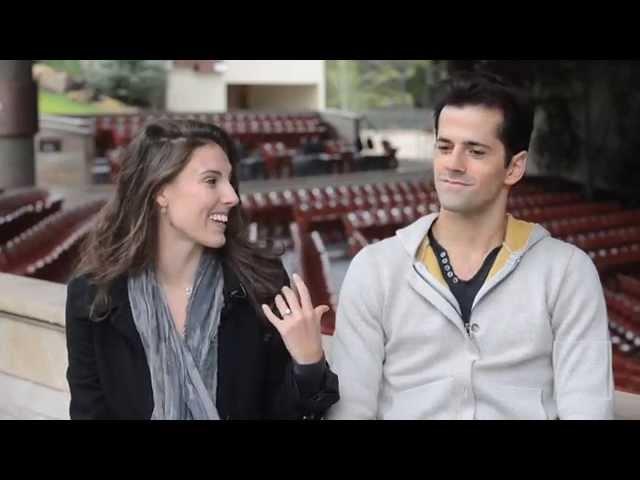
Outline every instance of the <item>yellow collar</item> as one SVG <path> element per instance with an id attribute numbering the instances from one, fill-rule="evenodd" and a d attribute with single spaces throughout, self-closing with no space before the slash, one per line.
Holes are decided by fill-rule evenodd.
<path id="1" fill-rule="evenodd" d="M 487 277 L 489 279 L 496 275 L 504 266 L 513 253 L 522 250 L 526 247 L 535 225 L 536 224 L 516 219 L 507 213 L 507 225 L 505 239 L 493 265 Z M 441 283 L 445 286 L 447 286 L 434 251 L 429 241 L 428 235 L 426 234 L 416 255 L 417 260 L 423 263 L 431 274 Z"/>

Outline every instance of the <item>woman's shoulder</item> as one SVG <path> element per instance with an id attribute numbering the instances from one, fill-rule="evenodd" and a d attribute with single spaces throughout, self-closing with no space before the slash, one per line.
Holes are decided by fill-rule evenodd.
<path id="1" fill-rule="evenodd" d="M 67 299 L 74 299 L 80 297 L 85 297 L 90 296 L 91 290 L 95 290 L 95 287 L 89 279 L 88 275 L 84 274 L 80 274 L 71 278 L 71 279 L 67 284 Z"/>
<path id="2" fill-rule="evenodd" d="M 75 276 L 74 276 L 69 280 L 67 284 L 67 288 L 68 292 L 76 292 L 85 290 L 89 287 L 91 282 L 86 274 L 80 274 Z"/>
<path id="3" fill-rule="evenodd" d="M 90 309 L 98 292 L 98 288 L 95 282 L 86 274 L 80 274 L 73 277 L 67 284 L 67 310 L 76 313 L 80 316 L 84 317 L 88 317 Z M 108 288 L 108 296 L 117 301 L 120 299 L 112 297 L 120 297 L 126 290 L 126 274 L 114 280 Z"/>
<path id="4" fill-rule="evenodd" d="M 67 284 L 67 297 L 66 301 L 67 321 L 69 321 L 69 316 L 76 318 L 88 318 L 90 306 L 95 295 L 95 287 L 92 288 L 92 285 L 87 275 L 76 275 Z"/>

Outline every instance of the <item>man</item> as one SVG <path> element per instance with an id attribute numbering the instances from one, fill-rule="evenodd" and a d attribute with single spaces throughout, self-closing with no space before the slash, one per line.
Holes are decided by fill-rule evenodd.
<path id="1" fill-rule="evenodd" d="M 597 271 L 586 253 L 569 244 L 553 238 L 539 225 L 515 219 L 506 213 L 508 193 L 525 173 L 534 116 L 533 106 L 525 93 L 489 75 L 468 75 L 449 82 L 449 89 L 435 108 L 436 148 L 434 158 L 434 181 L 442 209 L 398 231 L 395 236 L 367 247 L 354 258 L 341 288 L 331 360 L 341 384 L 341 400 L 329 411 L 328 419 L 606 419 L 613 417 L 613 387 L 610 344 L 605 303 Z"/>

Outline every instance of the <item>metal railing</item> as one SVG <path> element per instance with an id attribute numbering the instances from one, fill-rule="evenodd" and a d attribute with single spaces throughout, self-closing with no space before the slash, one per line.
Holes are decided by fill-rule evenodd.
<path id="1" fill-rule="evenodd" d="M 86 118 L 71 117 L 52 115 L 40 115 L 39 123 L 41 132 L 42 130 L 53 131 L 58 131 L 62 133 L 90 136 L 95 136 L 96 123 L 94 117 Z"/>

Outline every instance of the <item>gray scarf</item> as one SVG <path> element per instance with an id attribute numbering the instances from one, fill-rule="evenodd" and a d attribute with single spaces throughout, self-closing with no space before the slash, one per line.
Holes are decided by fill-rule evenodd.
<path id="1" fill-rule="evenodd" d="M 188 303 L 184 338 L 179 334 L 172 317 L 165 295 L 158 282 L 153 268 L 148 269 L 138 276 L 130 276 L 128 282 L 128 293 L 135 325 L 141 338 L 150 370 L 154 404 L 152 419 L 169 420 L 220 419 L 215 405 L 217 381 L 217 335 L 223 301 L 223 278 L 220 258 L 212 252 L 205 250 L 199 264 L 192 293 Z"/>

